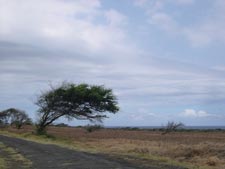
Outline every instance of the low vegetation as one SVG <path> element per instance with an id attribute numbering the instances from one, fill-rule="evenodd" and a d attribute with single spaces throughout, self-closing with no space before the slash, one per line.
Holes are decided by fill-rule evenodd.
<path id="1" fill-rule="evenodd" d="M 2 157 L 0 157 L 0 169 L 6 169 L 7 167 L 5 159 Z"/>
<path id="2" fill-rule="evenodd" d="M 5 145 L 4 144 L 0 142 L 0 147 L 1 155 L 4 155 L 4 157 L 0 157 L 0 168 L 2 169 L 13 168 L 17 168 L 17 166 L 19 166 L 25 169 L 27 168 L 31 168 L 32 164 L 32 162 L 26 158 L 21 154 L 14 149 Z"/>
<path id="3" fill-rule="evenodd" d="M 103 129 L 103 126 L 99 125 L 88 125 L 83 128 L 85 128 L 87 132 L 93 132 L 98 130 Z"/>
<path id="4" fill-rule="evenodd" d="M 179 122 L 169 121 L 166 126 L 165 125 L 164 132 L 161 134 L 168 134 L 168 133 L 176 131 L 183 128 L 184 126 L 184 124 L 180 122 L 178 123 Z"/>
<path id="5" fill-rule="evenodd" d="M 162 131 L 138 130 L 116 129 L 103 129 L 89 132 L 84 128 L 62 127 L 49 127 L 48 131 L 49 135 L 38 136 L 33 134 L 35 129 L 28 126 L 20 130 L 12 128 L 7 129 L 11 134 L 14 133 L 14 137 L 21 137 L 44 143 L 57 144 L 66 147 L 82 151 L 97 153 L 105 153 L 118 156 L 122 156 L 125 158 L 132 158 L 141 159 L 149 160 L 155 160 L 161 163 L 167 163 L 177 165 L 185 166 L 191 169 L 220 169 L 225 168 L 225 131 L 207 131 L 209 132 L 197 131 L 187 132 L 181 131 L 171 132 L 168 134 L 162 136 Z"/>

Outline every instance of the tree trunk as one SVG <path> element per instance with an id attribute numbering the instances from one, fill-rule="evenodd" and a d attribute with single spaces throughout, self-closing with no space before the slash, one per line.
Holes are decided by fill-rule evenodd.
<path id="1" fill-rule="evenodd" d="M 36 127 L 36 133 L 39 135 L 45 135 L 46 133 L 46 126 L 42 124 L 37 124 Z"/>

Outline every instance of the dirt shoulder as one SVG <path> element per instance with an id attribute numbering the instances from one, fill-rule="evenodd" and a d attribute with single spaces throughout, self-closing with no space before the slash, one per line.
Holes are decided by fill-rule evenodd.
<path id="1" fill-rule="evenodd" d="M 179 167 L 164 165 L 157 164 L 153 162 L 152 165 L 144 163 L 139 163 L 132 161 L 127 161 L 121 158 L 111 157 L 107 155 L 101 154 L 93 154 L 71 150 L 54 145 L 44 144 L 28 141 L 16 138 L 4 136 L 0 135 L 0 141 L 4 144 L 14 149 L 32 162 L 32 168 L 37 169 L 49 168 L 60 169 L 118 169 L 182 169 Z"/>

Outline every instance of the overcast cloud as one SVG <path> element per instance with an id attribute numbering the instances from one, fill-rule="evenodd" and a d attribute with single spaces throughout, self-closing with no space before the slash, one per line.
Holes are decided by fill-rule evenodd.
<path id="1" fill-rule="evenodd" d="M 111 0 L 104 1 L 96 0 L 78 0 L 74 1 L 56 0 L 0 0 L 0 108 L 16 107 L 26 110 L 34 118 L 36 109 L 33 103 L 37 94 L 47 89 L 49 83 L 57 84 L 63 81 L 78 83 L 86 82 L 92 84 L 104 85 L 113 89 L 119 100 L 121 111 L 105 121 L 105 125 L 159 125 L 164 124 L 169 120 L 182 121 L 188 125 L 224 125 L 225 97 L 225 60 L 224 55 L 225 29 L 225 4 L 223 0 L 201 0 L 197 1 L 193 0 L 155 0 L 151 1 L 141 0 L 126 0 L 118 2 Z M 76 121 L 70 124 L 81 124 Z"/>

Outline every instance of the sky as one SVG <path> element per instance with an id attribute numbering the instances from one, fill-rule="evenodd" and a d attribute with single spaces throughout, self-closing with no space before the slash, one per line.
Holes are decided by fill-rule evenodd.
<path id="1" fill-rule="evenodd" d="M 117 114 L 109 116 L 104 122 L 104 126 L 159 126 L 164 125 L 169 121 L 181 122 L 188 126 L 225 125 L 225 0 L 92 0 L 0 0 L 0 110 L 12 107 L 24 110 L 35 120 L 37 116 L 37 108 L 34 103 L 40 93 L 49 89 L 49 84 L 58 85 L 64 81 L 76 83 L 86 83 L 96 85 L 103 85 L 108 88 L 112 88 L 118 99 L 120 110 Z M 69 122 L 70 125 L 86 125 L 87 121 L 74 120 Z M 64 118 L 57 122 L 67 122 Z"/>

